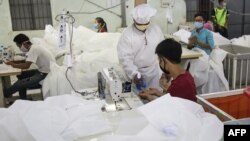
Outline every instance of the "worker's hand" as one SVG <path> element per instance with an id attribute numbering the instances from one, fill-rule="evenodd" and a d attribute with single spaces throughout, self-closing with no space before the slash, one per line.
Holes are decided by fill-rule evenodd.
<path id="1" fill-rule="evenodd" d="M 160 79 L 161 80 L 163 80 L 167 82 L 170 82 L 171 78 L 172 78 L 170 74 L 169 72 L 169 74 L 163 73 Z"/>
<path id="2" fill-rule="evenodd" d="M 189 38 L 189 40 L 190 44 L 194 45 L 198 43 L 197 37 L 195 36 L 193 36 Z"/>
<path id="3" fill-rule="evenodd" d="M 137 86 L 137 84 L 141 84 L 143 80 L 142 81 L 142 77 L 139 79 L 137 75 L 137 73 L 134 77 L 133 81 Z"/>
<path id="4" fill-rule="evenodd" d="M 149 95 L 153 95 L 159 97 L 163 95 L 163 93 L 157 89 L 155 88 L 149 88 L 147 91 L 147 92 Z"/>
<path id="5" fill-rule="evenodd" d="M 167 91 L 167 90 L 170 85 L 170 81 L 172 77 L 171 78 L 170 74 L 163 74 L 161 78 L 160 79 L 160 86 L 165 90 L 163 91 Z"/>
<path id="6" fill-rule="evenodd" d="M 151 101 L 157 98 L 157 96 L 149 94 L 149 91 L 147 90 L 143 90 L 145 91 L 141 91 L 139 94 L 140 98 L 145 99 Z"/>
<path id="7" fill-rule="evenodd" d="M 139 98 L 146 99 L 147 99 L 148 95 L 148 92 L 147 94 L 146 90 L 139 92 L 139 94 L 137 94 L 141 97 Z"/>

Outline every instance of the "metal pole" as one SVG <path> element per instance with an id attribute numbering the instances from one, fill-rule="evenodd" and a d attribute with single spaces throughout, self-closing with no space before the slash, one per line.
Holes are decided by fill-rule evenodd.
<path id="1" fill-rule="evenodd" d="M 244 29 L 245 31 L 245 15 L 243 15 L 242 20 L 242 25 L 241 34 L 244 35 L 245 34 Z M 242 12 L 245 13 L 245 9 L 246 5 L 245 7 L 246 1 L 244 0 L 243 3 L 243 7 Z"/>
<path id="2" fill-rule="evenodd" d="M 122 20 L 121 27 L 127 27 L 126 18 L 126 2 L 124 0 L 120 0 L 121 2 L 121 18 Z"/>
<path id="3" fill-rule="evenodd" d="M 236 71 L 237 67 L 237 59 L 235 56 L 233 59 L 233 69 L 232 74 L 233 72 L 232 81 L 232 87 L 234 91 L 236 88 L 236 81 L 237 69 Z"/>

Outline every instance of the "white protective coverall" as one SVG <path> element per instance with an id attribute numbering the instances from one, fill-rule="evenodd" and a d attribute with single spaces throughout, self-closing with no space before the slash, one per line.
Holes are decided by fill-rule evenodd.
<path id="1" fill-rule="evenodd" d="M 118 44 L 118 53 L 119 61 L 126 73 L 129 78 L 132 79 L 139 72 L 141 73 L 149 87 L 155 88 L 159 88 L 159 81 L 161 74 L 159 67 L 158 59 L 155 53 L 155 50 L 157 46 L 164 38 L 163 34 L 158 26 L 151 24 L 144 33 L 136 29 L 134 25 L 129 26 L 123 33 Z"/>
<path id="2" fill-rule="evenodd" d="M 118 43 L 118 54 L 119 62 L 122 66 L 125 72 L 130 79 L 133 79 L 135 75 L 140 72 L 147 84 L 147 87 L 155 88 L 159 88 L 159 80 L 162 72 L 159 67 L 158 59 L 155 53 L 155 50 L 157 46 L 164 38 L 163 34 L 160 28 L 156 25 L 150 23 L 150 18 L 156 14 L 156 10 L 147 4 L 142 4 L 135 7 L 132 12 L 132 17 L 134 21 L 138 24 L 140 24 L 147 27 L 145 31 L 140 31 L 134 24 L 125 29 Z"/>

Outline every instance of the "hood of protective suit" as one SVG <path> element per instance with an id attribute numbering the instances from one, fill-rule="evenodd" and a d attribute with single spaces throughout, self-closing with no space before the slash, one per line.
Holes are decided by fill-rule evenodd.
<path id="1" fill-rule="evenodd" d="M 133 9 L 132 14 L 132 16 L 135 21 L 140 24 L 145 24 L 149 22 L 151 17 L 155 15 L 157 11 L 149 5 L 147 4 L 142 4 L 137 6 Z"/>

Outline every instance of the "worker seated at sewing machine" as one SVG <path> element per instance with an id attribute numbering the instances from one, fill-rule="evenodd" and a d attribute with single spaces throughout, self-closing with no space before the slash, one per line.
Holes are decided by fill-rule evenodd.
<path id="1" fill-rule="evenodd" d="M 55 60 L 53 56 L 48 50 L 43 47 L 38 46 L 34 46 L 26 35 L 22 34 L 18 34 L 13 40 L 16 44 L 19 49 L 26 54 L 27 57 L 26 60 L 20 61 L 12 61 L 6 60 L 4 63 L 13 67 L 13 68 L 24 69 L 21 74 L 17 76 L 18 80 L 11 86 L 8 88 L 4 90 L 4 95 L 5 97 L 9 97 L 16 92 L 19 92 L 19 95 L 21 99 L 27 99 L 27 97 L 26 93 L 27 89 L 35 87 L 40 84 L 39 82 L 45 78 L 49 72 L 50 70 L 50 62 Z M 37 69 L 31 70 L 27 70 L 25 69 L 29 69 L 32 63 L 35 63 L 38 67 L 38 71 Z"/>
<path id="2" fill-rule="evenodd" d="M 196 89 L 195 85 L 194 80 L 190 73 L 184 69 L 180 66 L 181 60 L 182 49 L 180 44 L 174 40 L 172 39 L 167 39 L 163 41 L 157 46 L 155 53 L 158 55 L 159 63 L 161 69 L 164 73 L 162 78 L 161 78 L 160 82 L 164 90 L 172 96 L 187 99 L 196 102 Z M 139 95 L 142 99 L 145 99 L 151 101 L 165 94 L 163 93 L 157 89 L 153 88 L 149 88 L 140 92 Z"/>

